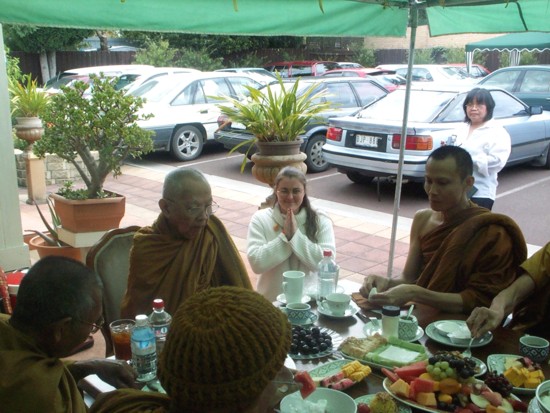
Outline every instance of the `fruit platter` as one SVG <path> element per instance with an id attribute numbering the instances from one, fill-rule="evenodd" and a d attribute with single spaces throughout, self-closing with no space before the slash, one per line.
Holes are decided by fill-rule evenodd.
<path id="1" fill-rule="evenodd" d="M 513 386 L 511 391 L 515 394 L 521 395 L 534 396 L 537 386 L 545 380 L 544 374 L 540 365 L 527 357 L 523 357 L 518 355 L 500 354 L 488 355 L 487 361 L 488 367 L 490 371 L 494 372 L 498 375 L 503 375 Z"/>
<path id="2" fill-rule="evenodd" d="M 335 349 L 339 346 L 342 341 L 342 337 L 335 332 L 327 328 L 314 326 L 310 327 L 295 325 L 292 328 L 292 341 L 289 356 L 294 359 L 315 359 L 328 356 L 333 353 Z"/>
<path id="3" fill-rule="evenodd" d="M 373 335 L 362 338 L 349 337 L 344 340 L 338 348 L 343 356 L 350 359 L 355 359 L 374 368 L 379 369 L 407 365 L 411 363 L 426 360 L 429 356 L 424 345 L 404 341 L 393 337 L 387 339 L 376 333 Z"/>
<path id="4" fill-rule="evenodd" d="M 459 413 L 503 413 L 526 412 L 529 405 L 519 400 L 510 393 L 511 387 L 509 383 L 502 375 L 488 374 L 484 382 L 474 378 L 475 370 L 475 362 L 457 352 L 439 352 L 428 359 L 405 366 L 381 370 L 387 376 L 382 385 L 385 390 L 396 399 L 415 408 L 429 412 L 442 413 L 446 412 Z"/>

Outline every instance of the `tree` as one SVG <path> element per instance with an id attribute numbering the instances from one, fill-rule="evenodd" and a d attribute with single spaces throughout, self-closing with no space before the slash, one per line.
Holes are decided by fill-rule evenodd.
<path id="1" fill-rule="evenodd" d="M 72 50 L 86 38 L 93 34 L 93 30 L 79 29 L 71 29 L 33 26 L 25 25 L 5 25 L 5 43 L 13 50 L 35 53 L 39 53 L 42 78 L 45 81 L 56 75 L 56 67 L 55 52 L 59 50 Z"/>

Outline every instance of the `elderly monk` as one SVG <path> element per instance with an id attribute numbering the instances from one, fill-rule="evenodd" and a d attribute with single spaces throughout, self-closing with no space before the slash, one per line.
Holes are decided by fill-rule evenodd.
<path id="1" fill-rule="evenodd" d="M 133 318 L 138 314 L 150 313 L 153 300 L 158 297 L 164 299 L 166 311 L 173 314 L 182 302 L 197 292 L 212 287 L 226 285 L 238 286 L 252 289 L 249 277 L 240 255 L 222 222 L 212 214 L 218 206 L 213 201 L 210 186 L 203 174 L 193 169 L 176 169 L 165 177 L 162 197 L 159 202 L 161 213 L 152 226 L 140 229 L 135 235 L 130 256 L 130 266 L 127 290 L 121 305 L 121 315 L 125 318 Z"/>
<path id="2" fill-rule="evenodd" d="M 374 305 L 402 305 L 410 301 L 425 304 L 451 312 L 462 312 L 468 314 L 477 306 L 488 306 L 495 295 L 515 280 L 517 267 L 525 260 L 527 252 L 526 244 L 521 231 L 515 222 L 507 216 L 493 213 L 470 202 L 468 195 L 474 184 L 472 159 L 468 152 L 457 146 L 442 146 L 432 152 L 427 161 L 424 188 L 428 196 L 431 209 L 420 210 L 415 215 L 411 229 L 409 252 L 402 276 L 394 279 L 371 274 L 366 277 L 360 292 Z M 368 294 L 375 286 L 378 294 Z"/>
<path id="3" fill-rule="evenodd" d="M 519 266 L 522 274 L 512 284 L 498 294 L 493 300 L 489 308 L 485 307 L 479 307 L 473 310 L 467 322 L 473 335 L 477 337 L 481 336 L 488 331 L 493 330 L 502 324 L 503 319 L 514 310 L 511 327 L 550 339 L 550 280 L 550 242 Z"/>
<path id="4" fill-rule="evenodd" d="M 97 374 L 104 380 L 116 387 L 133 386 L 135 374 L 127 364 L 111 360 L 95 360 L 71 362 L 63 362 L 58 358 L 67 356 L 92 333 L 97 332 L 102 324 L 102 285 L 96 274 L 79 262 L 64 257 L 47 257 L 37 262 L 24 277 L 19 288 L 17 303 L 11 316 L 0 315 L 0 412 L 12 412 L 85 413 L 87 409 L 77 386 L 78 380 L 90 374 Z"/>
<path id="5" fill-rule="evenodd" d="M 284 366 L 291 339 L 291 327 L 285 315 L 269 301 L 258 293 L 247 289 L 225 286 L 198 293 L 183 303 L 174 315 L 165 346 L 159 362 L 158 377 L 167 395 L 133 390 L 119 390 L 100 396 L 91 409 L 91 413 L 155 412 L 216 413 L 266 413 L 272 409 L 284 394 L 280 392 L 273 381 L 292 381 L 292 374 Z"/>

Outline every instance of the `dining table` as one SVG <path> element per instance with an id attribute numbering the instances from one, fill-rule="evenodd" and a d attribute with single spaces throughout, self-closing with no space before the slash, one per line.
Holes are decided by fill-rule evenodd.
<path id="1" fill-rule="evenodd" d="M 365 310 L 361 309 L 358 313 L 350 317 L 340 318 L 328 317 L 319 313 L 315 325 L 331 330 L 343 338 L 352 337 L 365 337 L 364 328 L 367 321 L 374 317 L 380 321 L 380 310 Z M 524 333 L 508 328 L 500 327 L 492 332 L 493 336 L 491 341 L 485 345 L 471 348 L 472 356 L 486 363 L 489 355 L 496 354 L 519 355 L 519 339 Z M 425 331 L 427 326 L 434 322 L 441 320 L 466 320 L 467 315 L 460 313 L 449 313 L 427 305 L 414 303 L 413 315 L 417 318 L 419 326 Z M 372 368 L 371 374 L 360 382 L 344 391 L 354 399 L 364 395 L 385 391 L 383 385 L 384 375 L 378 368 Z M 295 359 L 296 369 L 308 371 L 333 360 L 343 359 L 342 354 L 336 349 L 333 353 L 323 358 L 303 359 Z M 448 351 L 457 350 L 461 352 L 465 349 L 446 345 L 436 341 L 424 334 L 416 343 L 422 344 L 430 355 L 442 351 Z M 338 284 L 343 287 L 347 294 L 359 291 L 360 285 L 356 282 L 344 280 Z M 541 366 L 546 378 L 550 378 L 550 366 L 546 360 Z M 528 402 L 533 396 L 517 395 L 522 400 Z M 401 308 L 401 315 L 407 314 L 408 306 Z M 317 312 L 316 304 L 311 302 L 312 311 Z"/>

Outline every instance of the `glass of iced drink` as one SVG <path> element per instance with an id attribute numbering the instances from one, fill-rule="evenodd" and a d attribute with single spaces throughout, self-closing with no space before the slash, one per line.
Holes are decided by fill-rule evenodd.
<path id="1" fill-rule="evenodd" d="M 112 322 L 109 326 L 112 340 L 114 353 L 117 360 L 124 360 L 129 361 L 132 359 L 131 346 L 131 332 L 135 325 L 135 320 L 129 319 L 121 319 Z"/>

